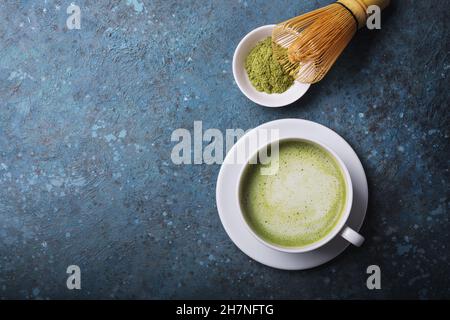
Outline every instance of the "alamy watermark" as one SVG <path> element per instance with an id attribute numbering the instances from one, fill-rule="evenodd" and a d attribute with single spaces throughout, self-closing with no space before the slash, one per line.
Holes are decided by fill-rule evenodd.
<path id="1" fill-rule="evenodd" d="M 81 270 L 79 266 L 77 265 L 70 265 L 69 267 L 68 265 L 66 272 L 69 276 L 66 281 L 66 285 L 69 290 L 73 290 L 75 289 L 80 290 L 81 288 Z"/>
<path id="2" fill-rule="evenodd" d="M 79 6 L 72 2 L 66 9 L 66 13 L 69 15 L 66 21 L 66 25 L 69 30 L 77 30 L 81 29 L 81 10 Z M 367 16 L 366 25 L 369 30 L 381 29 L 381 11 L 382 11 L 380 7 L 376 5 L 371 5 L 366 9 Z"/>
<path id="3" fill-rule="evenodd" d="M 367 267 L 366 273 L 371 275 L 367 278 L 366 283 L 366 285 L 369 290 L 380 290 L 381 288 L 381 270 L 379 266 L 377 265 L 371 265 Z"/>
<path id="4" fill-rule="evenodd" d="M 79 6 L 73 3 L 72 3 L 67 7 L 66 12 L 69 16 L 66 21 L 66 25 L 69 30 L 77 29 L 77 30 L 81 29 L 81 10 Z"/>
<path id="5" fill-rule="evenodd" d="M 381 29 L 381 8 L 376 5 L 372 5 L 367 8 L 366 12 L 368 17 L 366 21 L 366 25 L 369 30 L 372 30 L 377 29 L 377 30 Z"/>
<path id="6" fill-rule="evenodd" d="M 237 141 L 249 132 L 242 129 L 226 129 L 224 133 L 220 130 L 215 128 L 210 128 L 204 131 L 202 121 L 194 121 L 193 132 L 183 128 L 179 128 L 173 131 L 171 135 L 171 141 L 176 143 L 171 152 L 171 159 L 174 164 L 178 165 L 205 164 L 209 165 L 216 164 L 222 164 L 226 155 L 231 149 Z M 261 174 L 266 175 L 276 174 L 279 166 L 279 129 L 257 129 L 249 134 L 247 138 L 236 146 L 232 158 L 228 158 L 227 164 L 262 164 L 261 170 Z"/>

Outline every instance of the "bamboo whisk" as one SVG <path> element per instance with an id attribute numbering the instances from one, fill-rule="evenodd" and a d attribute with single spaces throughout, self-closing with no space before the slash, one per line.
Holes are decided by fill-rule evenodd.
<path id="1" fill-rule="evenodd" d="M 321 80 L 329 70 L 350 41 L 358 29 L 362 28 L 365 24 L 367 19 L 367 8 L 371 5 L 376 5 L 383 9 L 389 5 L 390 0 L 338 0 L 337 2 L 278 24 L 274 29 L 272 36 L 274 56 L 280 63 L 284 69 L 298 81 L 306 83 L 315 83 Z"/>

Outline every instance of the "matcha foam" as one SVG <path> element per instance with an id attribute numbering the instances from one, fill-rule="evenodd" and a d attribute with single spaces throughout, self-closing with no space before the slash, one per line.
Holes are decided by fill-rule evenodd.
<path id="1" fill-rule="evenodd" d="M 345 207 L 346 197 L 346 185 L 342 171 L 334 158 L 325 150 L 319 146 L 307 142 L 291 140 L 279 143 L 279 171 L 273 175 L 261 175 L 262 164 L 251 165 L 247 168 L 242 181 L 240 192 L 241 204 L 246 220 L 254 231 L 262 238 L 270 243 L 285 247 L 300 247 L 309 245 L 325 237 L 337 224 Z"/>

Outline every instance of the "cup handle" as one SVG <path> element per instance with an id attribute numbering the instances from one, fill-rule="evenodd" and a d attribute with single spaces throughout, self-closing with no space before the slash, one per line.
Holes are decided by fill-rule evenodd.
<path id="1" fill-rule="evenodd" d="M 341 236 L 349 242 L 354 245 L 358 247 L 359 247 L 363 244 L 364 240 L 365 240 L 363 236 L 362 236 L 358 233 L 349 227 L 347 226 L 346 225 L 341 233 Z"/>

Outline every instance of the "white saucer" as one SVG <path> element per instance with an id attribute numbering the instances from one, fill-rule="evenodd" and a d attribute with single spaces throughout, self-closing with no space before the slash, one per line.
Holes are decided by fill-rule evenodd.
<path id="1" fill-rule="evenodd" d="M 224 228 L 235 245 L 251 258 L 270 267 L 287 270 L 303 270 L 319 266 L 333 259 L 345 250 L 349 243 L 340 236 L 336 237 L 324 246 L 314 251 L 303 253 L 286 253 L 267 247 L 255 238 L 242 223 L 239 214 L 239 205 L 235 196 L 240 170 L 244 164 L 236 164 L 232 162 L 236 155 L 236 151 L 240 144 L 247 143 L 250 136 L 255 135 L 258 129 L 279 129 L 279 139 L 295 135 L 318 140 L 329 147 L 340 157 L 347 167 L 353 183 L 354 201 L 347 225 L 356 231 L 360 230 L 365 217 L 368 201 L 368 186 L 364 170 L 358 157 L 349 144 L 340 136 L 329 128 L 314 122 L 298 119 L 283 119 L 266 123 L 246 133 L 233 147 L 227 155 L 221 167 L 218 177 L 216 191 L 216 199 L 219 215 Z"/>

